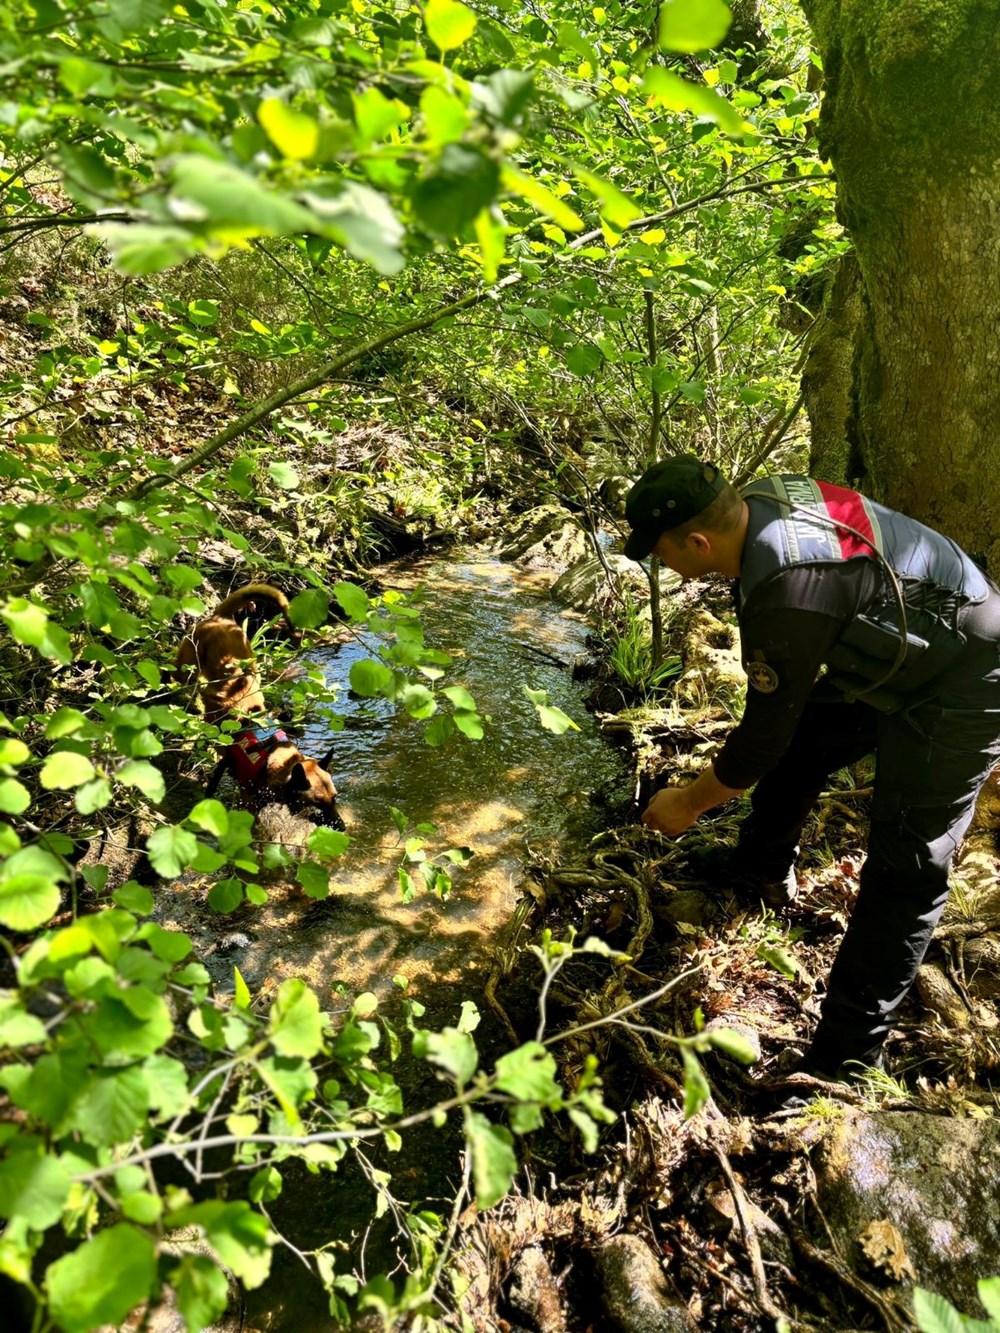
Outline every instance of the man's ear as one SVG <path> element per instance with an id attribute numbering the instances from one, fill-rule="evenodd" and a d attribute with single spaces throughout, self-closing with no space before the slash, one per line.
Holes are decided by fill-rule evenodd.
<path id="1" fill-rule="evenodd" d="M 688 534 L 686 540 L 690 547 L 703 555 L 708 553 L 712 548 L 712 544 L 708 536 L 700 532 L 695 531 Z"/>

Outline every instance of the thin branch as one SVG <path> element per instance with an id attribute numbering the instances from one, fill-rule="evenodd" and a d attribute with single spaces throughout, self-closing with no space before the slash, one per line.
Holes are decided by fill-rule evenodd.
<path id="1" fill-rule="evenodd" d="M 804 403 L 804 396 L 801 391 L 785 416 L 773 430 L 766 431 L 759 447 L 748 463 L 734 480 L 733 484 L 738 488 L 746 484 L 753 476 L 760 465 L 766 460 L 781 441 L 798 415 Z"/>

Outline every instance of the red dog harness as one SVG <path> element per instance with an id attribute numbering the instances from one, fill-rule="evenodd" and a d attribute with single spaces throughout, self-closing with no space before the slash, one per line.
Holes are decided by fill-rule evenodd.
<path id="1" fill-rule="evenodd" d="M 262 782 L 269 753 L 279 744 L 288 742 L 288 736 L 279 728 L 257 728 L 245 730 L 237 736 L 228 748 L 236 781 L 243 787 L 251 788 Z"/>

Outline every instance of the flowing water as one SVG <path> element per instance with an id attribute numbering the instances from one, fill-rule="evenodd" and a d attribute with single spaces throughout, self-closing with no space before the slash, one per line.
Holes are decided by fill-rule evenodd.
<path id="1" fill-rule="evenodd" d="M 200 913 L 184 922 L 220 986 L 231 985 L 234 962 L 252 990 L 271 989 L 287 976 L 302 976 L 325 998 L 334 986 L 385 993 L 396 975 L 416 985 L 459 980 L 481 966 L 491 940 L 513 911 L 524 866 L 532 857 L 581 844 L 600 829 L 606 803 L 624 798 L 624 772 L 619 752 L 600 737 L 569 667 L 584 650 L 587 625 L 545 597 L 549 576 L 531 576 L 494 560 L 450 558 L 415 562 L 391 573 L 386 584 L 411 592 L 424 585 L 421 616 L 428 645 L 449 649 L 457 660 L 445 683 L 465 685 L 488 721 L 479 743 L 457 735 L 437 749 L 426 745 L 422 725 L 398 713 L 392 704 L 347 696 L 351 663 L 371 655 L 371 644 L 352 642 L 311 654 L 340 692 L 337 705 L 347 724 L 333 736 L 315 724 L 298 742 L 305 753 L 319 756 L 334 743 L 331 763 L 352 845 L 332 870 L 330 898 L 314 903 L 294 885 L 271 885 L 266 907 L 240 910 L 233 919 Z M 413 823 L 432 823 L 438 832 L 424 836 L 428 858 L 460 845 L 475 853 L 465 869 L 451 867 L 453 888 L 445 901 L 422 888 L 422 876 L 414 872 L 417 894 L 404 904 L 397 880 L 404 844 L 389 812 L 393 805 Z M 558 737 L 542 728 L 522 686 L 541 689 L 581 727 Z"/>
<path id="2" fill-rule="evenodd" d="M 314 725 L 299 742 L 305 753 L 319 756 L 334 742 L 331 764 L 352 844 L 332 871 L 330 898 L 315 903 L 293 885 L 271 885 L 266 906 L 241 909 L 230 919 L 210 913 L 204 903 L 205 886 L 182 885 L 164 916 L 188 931 L 221 989 L 231 987 L 235 963 L 253 992 L 267 995 L 287 976 L 301 976 L 316 990 L 324 1007 L 343 1008 L 342 994 L 369 991 L 386 997 L 394 977 L 406 978 L 410 993 L 427 1005 L 429 1024 L 455 1023 L 464 997 L 479 1001 L 496 936 L 514 912 L 524 866 L 537 855 L 572 852 L 602 828 L 607 807 L 627 799 L 622 755 L 600 736 L 569 668 L 584 651 L 587 626 L 579 617 L 563 612 L 545 595 L 552 576 L 530 575 L 495 560 L 468 554 L 411 562 L 385 574 L 386 585 L 410 592 L 424 585 L 421 615 L 427 645 L 451 650 L 457 663 L 442 683 L 465 685 L 488 722 L 479 743 L 457 735 L 436 750 L 425 743 L 422 728 L 386 702 L 348 698 L 350 664 L 371 654 L 371 646 L 359 641 L 310 654 L 341 691 L 337 706 L 347 725 L 332 736 Z M 343 1168 L 335 1176 L 309 1177 L 292 1167 L 274 1220 L 303 1248 L 360 1231 L 371 1214 L 372 1197 L 363 1180 Z M 271 1282 L 249 1296 L 246 1330 L 330 1329 L 323 1294 L 288 1250 L 278 1250 Z M 433 823 L 438 831 L 425 837 L 428 856 L 459 845 L 475 852 L 466 869 L 453 869 L 453 888 L 445 900 L 419 888 L 412 902 L 402 903 L 396 876 L 404 850 L 389 807 L 403 810 L 411 823 Z M 385 1165 L 413 1200 L 447 1189 L 457 1174 L 458 1136 L 432 1131 Z M 395 1068 L 407 1109 L 442 1094 L 426 1066 L 405 1058 Z M 540 689 L 580 727 L 559 737 L 543 729 L 522 686 Z M 369 1254 L 373 1272 L 385 1267 L 384 1254 Z"/>

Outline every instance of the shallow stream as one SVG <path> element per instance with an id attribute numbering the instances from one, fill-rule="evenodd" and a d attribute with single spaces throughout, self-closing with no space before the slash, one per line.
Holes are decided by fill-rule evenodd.
<path id="1" fill-rule="evenodd" d="M 468 552 L 414 562 L 385 571 L 384 584 L 409 593 L 425 586 L 421 615 L 427 644 L 453 652 L 457 662 L 443 683 L 465 685 L 489 722 L 479 743 L 456 736 L 438 749 L 427 746 L 422 728 L 386 702 L 349 698 L 347 685 L 351 663 L 372 653 L 370 645 L 355 643 L 311 653 L 341 690 L 337 705 L 347 724 L 331 737 L 322 726 L 311 727 L 299 743 L 305 753 L 319 756 L 335 743 L 332 767 L 352 845 L 333 871 L 329 898 L 314 902 L 293 884 L 270 885 L 268 904 L 223 917 L 207 909 L 205 884 L 178 884 L 160 919 L 186 929 L 221 990 L 231 988 L 235 963 L 254 994 L 269 995 L 287 976 L 301 976 L 317 991 L 324 1006 L 343 1009 L 342 995 L 371 991 L 386 999 L 395 1021 L 392 978 L 407 978 L 408 992 L 426 1005 L 428 1026 L 457 1022 L 462 1000 L 473 999 L 485 1015 L 476 1039 L 485 1055 L 500 1040 L 481 994 L 498 934 L 515 911 L 523 869 L 540 854 L 570 855 L 604 827 L 609 809 L 623 805 L 629 794 L 622 754 L 603 738 L 584 706 L 585 687 L 572 679 L 572 662 L 584 652 L 588 627 L 580 617 L 563 611 L 547 596 L 552 574 L 530 574 L 486 556 Z M 271 1214 L 276 1225 L 301 1249 L 362 1235 L 373 1214 L 373 1194 L 349 1158 L 336 1174 L 314 1177 L 292 1163 Z M 330 1330 L 325 1294 L 288 1249 L 277 1248 L 270 1282 L 248 1295 L 244 1332 Z M 407 1134 L 402 1153 L 378 1163 L 392 1174 L 396 1196 L 445 1212 L 460 1173 L 458 1126 Z M 452 893 L 444 900 L 419 888 L 411 904 L 402 903 L 397 876 L 404 849 L 389 806 L 438 829 L 425 839 L 430 857 L 452 846 L 471 847 L 475 854 L 466 869 L 454 869 Z M 392 1068 L 409 1112 L 446 1094 L 426 1066 L 408 1056 L 405 1052 Z M 549 699 L 581 728 L 558 737 L 543 729 L 522 687 L 547 690 Z M 383 1225 L 365 1240 L 369 1272 L 383 1271 L 394 1264 L 394 1246 Z"/>
<path id="2" fill-rule="evenodd" d="M 491 939 L 513 911 L 524 866 L 532 857 L 581 844 L 601 829 L 607 807 L 626 798 L 621 754 L 601 737 L 569 669 L 585 647 L 587 627 L 583 619 L 561 610 L 545 594 L 552 576 L 527 574 L 499 561 L 468 556 L 415 562 L 389 571 L 385 584 L 409 592 L 425 587 L 421 616 L 428 645 L 445 648 L 458 659 L 444 683 L 465 685 L 488 722 L 481 742 L 456 735 L 438 749 L 426 744 L 422 727 L 384 701 L 350 698 L 347 682 L 352 662 L 371 655 L 371 645 L 357 641 L 311 654 L 341 691 L 336 704 L 347 725 L 334 735 L 314 725 L 299 742 L 305 754 L 321 755 L 334 743 L 331 764 L 352 846 L 332 870 L 330 898 L 312 902 L 295 885 L 271 885 L 266 907 L 240 910 L 232 919 L 202 912 L 177 923 L 199 938 L 199 951 L 221 986 L 232 985 L 232 965 L 236 963 L 252 991 L 271 989 L 287 976 L 302 976 L 324 998 L 337 983 L 353 992 L 387 992 L 395 976 L 406 977 L 416 991 L 428 982 L 456 982 L 481 966 Z M 467 868 L 452 868 L 453 888 L 446 901 L 429 892 L 412 864 L 417 892 L 411 903 L 403 903 L 397 879 L 405 848 L 389 811 L 394 805 L 414 824 L 432 823 L 438 832 L 424 836 L 428 858 L 460 845 L 475 852 Z M 522 686 L 541 689 L 580 726 L 559 737 L 543 729 Z M 186 919 L 194 902 L 174 904 Z"/>

